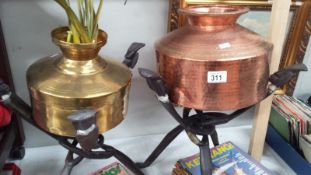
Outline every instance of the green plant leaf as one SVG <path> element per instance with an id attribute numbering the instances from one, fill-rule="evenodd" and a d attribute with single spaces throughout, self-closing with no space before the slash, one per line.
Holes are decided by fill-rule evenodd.
<path id="1" fill-rule="evenodd" d="M 84 43 L 88 43 L 92 42 L 91 39 L 90 37 L 89 39 L 87 32 L 85 31 L 85 27 L 80 22 L 74 12 L 71 8 L 67 3 L 66 0 L 55 0 L 59 5 L 63 7 L 66 12 L 70 22 L 75 28 L 79 34 L 82 42 Z"/>
<path id="2" fill-rule="evenodd" d="M 72 39 L 72 32 L 71 31 L 67 31 L 67 37 L 66 42 L 73 42 L 71 41 Z"/>
<path id="3" fill-rule="evenodd" d="M 74 25 L 70 25 L 70 30 L 72 31 L 73 39 L 73 43 L 79 44 L 80 43 L 81 43 L 80 39 L 80 35 L 76 29 Z"/>
<path id="4" fill-rule="evenodd" d="M 67 40 L 68 42 L 81 43 L 85 43 L 96 42 L 97 40 L 99 30 L 98 27 L 99 16 L 100 16 L 103 4 L 103 0 L 100 0 L 99 6 L 98 7 L 96 12 L 94 6 L 94 1 L 92 0 L 77 0 L 78 11 L 78 15 L 74 12 L 70 5 L 70 0 L 54 0 L 65 10 L 68 17 L 69 24 L 68 25 L 71 32 L 69 34 L 68 32 Z"/>
<path id="5" fill-rule="evenodd" d="M 93 30 L 93 34 L 91 38 L 92 38 L 93 42 L 95 40 L 96 43 L 98 32 L 98 25 L 99 17 L 101 13 L 103 5 L 103 0 L 100 0 L 100 1 L 97 11 L 94 22 Z"/>
<path id="6" fill-rule="evenodd" d="M 83 9 L 83 2 L 82 1 L 84 0 L 80 0 L 76 1 L 78 2 L 78 9 L 80 20 L 80 21 L 84 26 L 83 20 L 84 22 Z"/>

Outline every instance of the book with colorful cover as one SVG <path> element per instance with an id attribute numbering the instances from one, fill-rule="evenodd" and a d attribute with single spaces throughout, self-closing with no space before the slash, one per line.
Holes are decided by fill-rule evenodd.
<path id="1" fill-rule="evenodd" d="M 231 142 L 227 142 L 211 149 L 211 153 L 212 161 L 214 168 L 213 175 L 272 175 L 272 173 L 258 162 L 239 148 Z M 176 167 L 173 171 L 173 174 L 180 175 L 201 175 L 200 164 L 200 158 L 198 153 L 194 155 L 180 160 L 176 163 Z"/>
<path id="2" fill-rule="evenodd" d="M 88 175 L 129 175 L 125 168 L 119 163 L 117 162 L 115 162 L 98 170 L 97 171 L 90 174 Z"/>
<path id="3" fill-rule="evenodd" d="M 292 143 L 291 136 L 292 131 L 291 128 L 291 123 L 288 117 L 282 111 L 277 108 L 279 107 L 273 106 L 271 110 L 270 117 L 269 121 L 270 123 L 279 133 L 287 142 Z"/>

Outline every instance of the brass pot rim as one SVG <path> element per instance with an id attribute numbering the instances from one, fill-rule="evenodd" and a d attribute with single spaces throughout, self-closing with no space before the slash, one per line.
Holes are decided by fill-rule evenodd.
<path id="1" fill-rule="evenodd" d="M 249 10 L 249 8 L 242 6 L 237 6 L 221 4 L 214 5 L 216 4 L 212 4 L 208 5 L 202 5 L 192 6 L 184 8 L 179 9 L 179 13 L 187 15 L 196 16 L 218 16 L 237 15 L 241 15 L 248 12 Z"/>
<path id="2" fill-rule="evenodd" d="M 61 47 L 71 47 L 82 48 L 80 47 L 87 48 L 97 48 L 101 47 L 105 45 L 107 41 L 108 35 L 106 32 L 100 29 L 99 29 L 97 42 L 95 43 L 82 43 L 76 44 L 78 43 L 72 43 L 66 42 L 67 32 L 70 29 L 66 26 L 61 26 L 63 27 L 58 27 L 52 30 L 51 33 L 52 40 L 55 44 L 60 46 Z"/>

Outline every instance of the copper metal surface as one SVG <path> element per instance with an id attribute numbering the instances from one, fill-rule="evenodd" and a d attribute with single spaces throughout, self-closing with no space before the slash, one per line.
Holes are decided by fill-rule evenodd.
<path id="1" fill-rule="evenodd" d="M 204 110 L 216 110 L 214 111 L 237 109 L 243 108 L 254 104 L 261 100 L 266 94 L 267 85 L 269 74 L 269 68 L 268 61 L 272 49 L 272 45 L 253 32 L 235 23 L 237 19 L 241 14 L 245 13 L 249 9 L 243 7 L 220 5 L 207 5 L 203 6 L 195 6 L 182 9 L 180 12 L 186 15 L 188 20 L 188 25 L 170 33 L 165 37 L 156 43 L 157 62 L 159 72 L 168 86 L 170 98 L 176 104 L 186 107 Z M 223 83 L 208 83 L 207 78 L 208 71 L 227 71 L 227 82 Z"/>
<path id="2" fill-rule="evenodd" d="M 97 55 L 99 50 L 106 43 L 106 33 L 101 31 L 99 37 L 98 42 L 93 44 L 71 44 L 64 42 L 64 36 L 65 28 L 58 28 L 52 32 L 53 41 L 60 47 L 64 55 L 59 55 L 51 56 L 41 59 L 30 66 L 27 72 L 27 80 L 32 99 L 33 115 L 35 120 L 38 125 L 49 132 L 59 135 L 73 137 L 75 133 L 74 127 L 67 117 L 72 113 L 85 108 L 93 108 L 98 111 L 97 118 L 97 125 L 101 133 L 102 133 L 114 127 L 120 123 L 127 111 L 128 95 L 132 75 L 130 70 L 122 64 L 107 59 L 103 59 Z"/>
<path id="3" fill-rule="evenodd" d="M 302 1 L 292 0 L 291 9 L 291 13 L 293 17 L 290 21 L 290 25 L 288 26 L 288 30 L 286 43 L 284 43 L 284 47 L 280 65 L 280 69 L 297 63 L 301 63 L 305 57 L 306 51 L 310 36 L 311 30 L 311 1 Z M 172 31 L 184 25 L 184 15 L 178 14 L 178 9 L 187 7 L 205 4 L 215 4 L 220 3 L 230 5 L 235 5 L 246 6 L 256 11 L 271 11 L 272 4 L 270 0 L 169 0 L 169 12 L 168 27 L 168 31 Z M 282 88 L 284 92 L 289 95 L 292 95 L 296 85 L 297 78 L 293 78 L 291 82 L 286 85 Z"/>

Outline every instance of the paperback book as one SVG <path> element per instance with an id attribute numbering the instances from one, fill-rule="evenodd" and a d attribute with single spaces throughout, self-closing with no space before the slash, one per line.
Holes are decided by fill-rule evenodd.
<path id="1" fill-rule="evenodd" d="M 90 175 L 129 175 L 125 168 L 120 163 L 116 162 L 113 163 L 105 167 L 100 169 L 93 173 L 89 174 Z"/>
<path id="2" fill-rule="evenodd" d="M 211 149 L 211 154 L 213 166 L 214 166 L 213 175 L 272 175 L 272 173 L 262 165 L 231 142 L 227 142 Z M 175 169 L 174 167 L 172 175 L 201 175 L 200 164 L 200 158 L 198 153 L 194 155 L 181 159 L 175 164 Z"/>

